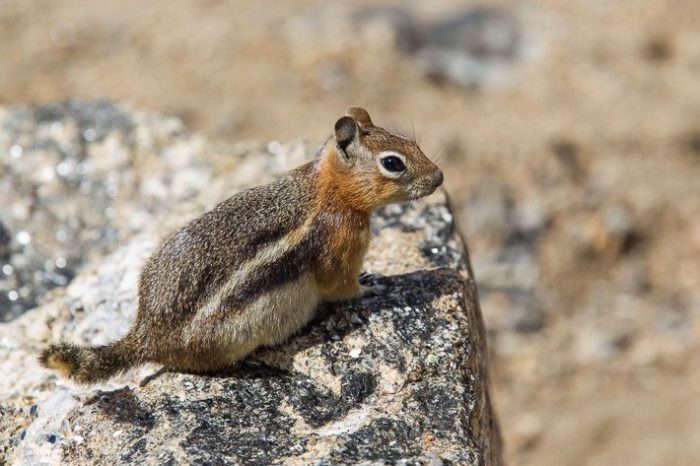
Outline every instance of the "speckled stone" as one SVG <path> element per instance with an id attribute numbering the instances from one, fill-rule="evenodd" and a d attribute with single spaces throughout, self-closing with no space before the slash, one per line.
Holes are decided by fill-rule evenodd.
<path id="1" fill-rule="evenodd" d="M 70 100 L 33 107 L 19 106 L 0 110 L 0 200 L 0 282 L 0 321 L 7 321 L 36 306 L 49 290 L 67 285 L 91 259 L 99 259 L 134 234 L 146 229 L 156 214 L 191 198 L 206 185 L 211 176 L 211 166 L 201 152 L 202 138 L 187 132 L 179 120 L 101 100 Z"/>
<path id="2" fill-rule="evenodd" d="M 282 346 L 260 349 L 236 368 L 206 376 L 163 372 L 139 384 L 159 369 L 149 364 L 99 386 L 81 387 L 60 381 L 36 364 L 36 353 L 49 340 L 103 343 L 122 336 L 135 312 L 137 271 L 166 229 L 160 224 L 136 235 L 47 299 L 45 304 L 0 327 L 0 372 L 13 376 L 0 378 L 0 464 L 168 464 L 293 465 L 388 464 L 501 465 L 500 436 L 489 399 L 485 333 L 466 249 L 455 228 L 446 195 L 440 191 L 426 200 L 382 208 L 372 219 L 373 239 L 365 267 L 383 287 L 383 293 L 345 302 L 321 305 L 317 318 Z M 275 145 L 240 145 L 223 151 L 237 160 L 218 175 L 196 201 L 172 214 L 180 223 L 250 182 L 266 182 L 312 155 L 303 145 Z"/>

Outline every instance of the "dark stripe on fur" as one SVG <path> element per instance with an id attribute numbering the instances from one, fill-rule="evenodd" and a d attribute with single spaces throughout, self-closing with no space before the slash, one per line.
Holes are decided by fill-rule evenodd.
<path id="1" fill-rule="evenodd" d="M 239 309 L 254 301 L 261 296 L 296 280 L 311 268 L 317 257 L 319 251 L 320 231 L 314 223 L 305 238 L 295 247 L 288 251 L 275 261 L 271 263 L 262 264 L 252 271 L 247 280 L 222 301 L 220 308 L 225 312 L 234 309 Z"/>
<path id="2" fill-rule="evenodd" d="M 165 315 L 171 325 L 189 320 L 194 313 L 208 302 L 242 264 L 256 256 L 265 245 L 277 241 L 286 234 L 303 224 L 315 198 L 314 183 L 311 178 L 315 176 L 312 163 L 293 171 L 288 177 L 266 186 L 257 187 L 240 193 L 223 202 L 169 237 L 148 260 L 141 274 L 139 298 L 140 313 L 146 321 L 159 320 Z"/>

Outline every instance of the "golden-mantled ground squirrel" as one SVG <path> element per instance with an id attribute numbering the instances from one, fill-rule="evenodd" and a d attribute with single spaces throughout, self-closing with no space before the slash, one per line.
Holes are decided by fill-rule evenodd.
<path id="1" fill-rule="evenodd" d="M 150 257 L 140 274 L 138 313 L 126 337 L 106 346 L 89 347 L 63 343 L 49 346 L 40 356 L 40 363 L 79 383 L 96 382 L 145 362 L 159 363 L 169 370 L 192 372 L 209 372 L 232 365 L 260 346 L 280 343 L 310 321 L 320 300 L 343 300 L 357 295 L 362 291 L 358 279 L 370 237 L 370 213 L 374 208 L 394 202 L 415 199 L 431 194 L 443 181 L 443 172 L 423 154 L 415 141 L 374 126 L 366 110 L 352 106 L 335 124 L 335 133 L 320 150 L 315 160 L 293 170 L 283 179 L 244 191 L 230 198 L 168 237 Z"/>

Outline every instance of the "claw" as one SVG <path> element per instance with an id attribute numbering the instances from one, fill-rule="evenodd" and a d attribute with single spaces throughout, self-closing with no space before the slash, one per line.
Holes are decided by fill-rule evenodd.
<path id="1" fill-rule="evenodd" d="M 364 272 L 358 277 L 358 281 L 360 284 L 361 289 L 360 296 L 365 297 L 377 297 L 385 294 L 387 287 L 381 283 L 381 276 L 379 275 Z"/>
<path id="2" fill-rule="evenodd" d="M 378 297 L 385 294 L 387 288 L 383 285 L 375 285 L 371 286 L 361 286 L 360 297 Z"/>
<path id="3" fill-rule="evenodd" d="M 367 286 L 373 286 L 378 285 L 381 278 L 381 276 L 379 275 L 366 272 L 362 272 L 358 277 L 358 281 L 360 285 Z"/>

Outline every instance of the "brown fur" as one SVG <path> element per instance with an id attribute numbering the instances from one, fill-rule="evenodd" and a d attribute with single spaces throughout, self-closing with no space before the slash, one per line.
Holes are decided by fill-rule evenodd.
<path id="1" fill-rule="evenodd" d="M 43 366 L 57 370 L 61 376 L 83 383 L 105 380 L 118 372 L 126 370 L 133 365 L 141 361 L 138 346 L 131 336 L 127 335 L 126 337 L 110 345 L 94 347 L 81 346 L 65 343 L 51 345 L 40 354 L 39 361 Z"/>
<path id="2" fill-rule="evenodd" d="M 40 356 L 41 365 L 58 370 L 61 375 L 81 383 L 103 380 L 118 372 L 147 361 L 159 363 L 172 370 L 203 372 L 216 370 L 236 362 L 259 346 L 279 343 L 311 319 L 320 299 L 345 299 L 357 295 L 361 289 L 357 281 L 369 242 L 369 220 L 372 209 L 389 203 L 429 195 L 442 181 L 442 173 L 424 155 L 414 141 L 374 126 L 366 110 L 352 106 L 336 124 L 335 134 L 322 148 L 317 159 L 290 172 L 288 176 L 271 184 L 254 188 L 235 195 L 171 235 L 157 248 L 142 270 L 139 285 L 139 305 L 136 319 L 127 335 L 120 341 L 101 347 L 82 347 L 65 343 L 49 346 Z M 380 155 L 387 151 L 399 152 L 407 164 L 404 171 L 387 175 L 380 166 Z"/>

